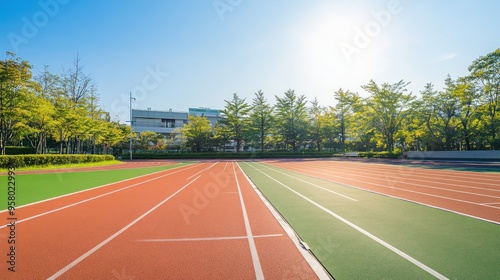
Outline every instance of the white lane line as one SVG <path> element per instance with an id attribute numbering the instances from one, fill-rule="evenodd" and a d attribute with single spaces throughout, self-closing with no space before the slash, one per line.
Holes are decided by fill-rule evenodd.
<path id="1" fill-rule="evenodd" d="M 500 204 L 500 202 L 490 202 L 488 203 L 483 203 L 481 204 L 488 205 L 493 205 Z"/>
<path id="2" fill-rule="evenodd" d="M 179 242 L 200 241 L 210 241 L 229 240 L 246 239 L 249 237 L 247 236 L 229 236 L 227 237 L 222 237 L 200 238 L 188 238 L 166 239 L 152 239 L 136 240 L 139 242 Z M 254 235 L 253 238 L 259 238 L 276 237 L 280 237 L 284 235 L 282 234 L 269 234 L 265 235 Z"/>
<path id="3" fill-rule="evenodd" d="M 109 192 L 96 196 L 77 202 L 61 207 L 48 211 L 23 219 L 16 221 L 17 224 L 50 214 L 81 204 L 100 198 L 105 196 L 125 190 L 139 185 L 159 179 L 165 177 L 184 171 L 191 168 L 195 167 L 196 166 L 192 166 L 185 169 L 179 170 L 163 175 L 153 178 L 134 184 Z M 1 225 L 0 229 L 7 227 L 7 225 Z M 111 184 L 115 184 L 117 183 L 113 183 Z"/>
<path id="4" fill-rule="evenodd" d="M 253 168 L 284 187 L 327 213 L 355 229 L 373 240 L 397 254 L 409 261 L 430 274 L 439 279 L 448 279 L 448 278 L 429 267 L 405 253 L 393 246 L 351 222 L 337 214 L 319 204 L 291 188 L 267 174 L 253 166 Z"/>
<path id="5" fill-rule="evenodd" d="M 290 169 L 288 170 L 316 178 L 340 184 L 353 188 L 360 190 L 390 197 L 401 200 L 407 201 L 421 205 L 434 208 L 472 218 L 489 222 L 497 224 L 500 224 L 500 222 L 495 220 L 484 218 L 470 214 L 431 204 L 422 202 L 421 201 L 413 200 L 399 196 L 390 194 L 361 187 L 351 184 L 344 182 L 334 180 L 306 173 L 301 170 Z M 461 202 L 488 207 L 496 209 L 500 209 L 500 207 L 493 206 L 482 203 L 482 204 L 475 203 L 467 201 L 459 201 Z M 383 185 L 372 183 L 364 182 L 369 184 L 376 185 L 386 188 L 392 188 Z M 407 191 L 417 193 L 417 192 L 401 189 L 393 188 L 392 189 L 403 191 Z M 328 175 L 328 174 L 312 171 L 308 172 L 314 173 L 318 173 L 322 175 Z M 442 198 L 452 200 L 456 200 L 451 198 L 443 197 L 439 197 Z M 428 193 L 418 193 L 420 194 L 429 195 Z M 349 179 L 352 181 L 357 181 L 355 180 Z M 286 168 L 287 167 L 281 167 Z"/>
<path id="6" fill-rule="evenodd" d="M 358 202 L 359 201 L 355 199 L 345 195 L 326 188 L 322 187 L 318 185 L 299 178 L 285 173 L 280 171 L 276 169 L 270 168 L 266 166 L 261 164 L 262 163 L 257 163 L 258 165 L 263 167 L 269 170 L 277 172 L 284 175 L 308 184 L 318 188 L 334 194 L 339 196 L 343 197 L 352 201 Z"/>
<path id="7" fill-rule="evenodd" d="M 207 170 L 208 170 L 218 163 L 219 162 L 215 162 L 215 163 L 206 168 L 202 170 L 187 178 L 186 180 L 189 180 L 195 176 Z"/>
<path id="8" fill-rule="evenodd" d="M 146 212 L 124 227 L 103 241 L 69 264 L 47 279 L 51 280 L 55 279 L 60 276 L 79 263 L 95 252 L 125 231 L 141 220 L 173 197 L 190 185 L 197 180 L 201 176 L 199 176 L 194 179 L 168 197 Z"/>
<path id="9" fill-rule="evenodd" d="M 185 165 L 170 169 L 164 170 L 159 171 L 127 179 L 107 184 L 102 185 L 87 189 L 67 194 L 43 200 L 42 200 L 16 207 L 16 209 L 20 209 L 26 207 L 57 199 L 85 192 L 100 188 L 105 187 L 116 184 L 133 180 L 143 177 L 154 175 L 160 173 L 182 168 L 187 166 L 188 167 L 179 171 L 178 172 L 190 169 L 196 166 L 197 165 L 193 165 L 189 164 L 190 165 Z M 7 211 L 7 209 L 0 211 L 0 214 Z"/>
<path id="10" fill-rule="evenodd" d="M 248 176 L 242 168 L 240 164 L 237 165 L 239 169 L 246 180 L 251 186 L 256 194 L 257 194 L 264 204 L 268 209 L 285 232 L 289 238 L 295 246 L 304 259 L 309 265 L 316 274 L 319 280 L 327 279 L 330 280 L 333 279 L 324 267 L 312 253 L 308 246 L 298 235 L 279 212 L 269 201 L 258 188 Z M 244 163 L 250 166 L 248 162 Z"/>
<path id="11" fill-rule="evenodd" d="M 424 192 L 415 191 L 407 189 L 387 186 L 387 185 L 354 179 L 348 177 L 344 177 L 310 170 L 309 172 L 318 174 L 322 175 L 326 175 L 330 177 L 328 178 L 323 178 L 322 179 L 346 185 L 350 185 L 349 184 L 341 182 L 336 181 L 332 179 L 328 179 L 331 177 L 362 183 L 365 183 L 371 185 L 377 186 L 388 189 L 419 194 L 427 196 L 435 197 L 447 200 L 456 201 L 465 203 L 475 205 L 492 208 L 499 208 L 470 201 L 458 199 L 453 198 L 439 195 L 432 194 Z M 296 172 L 314 177 L 322 178 L 320 177 L 316 176 L 305 173 L 302 171 L 294 171 Z M 372 192 L 388 195 L 382 192 L 372 191 Z M 410 201 L 414 201 L 404 198 L 399 199 L 404 199 Z M 359 186 L 355 188 L 360 188 Z M 304 170 L 304 168 L 301 169 Z"/>
<path id="12" fill-rule="evenodd" d="M 234 163 L 232 164 L 238 190 L 239 194 L 239 197 L 243 214 L 246 232 L 251 254 L 253 264 L 256 278 L 258 280 L 263 280 L 264 276 L 258 255 L 257 250 L 252 232 L 250 225 L 249 220 L 247 213 L 240 186 Z"/>
<path id="13" fill-rule="evenodd" d="M 227 160 L 226 162 L 223 170 L 223 172 L 225 172 L 228 164 Z"/>
<path id="14" fill-rule="evenodd" d="M 446 188 L 438 187 L 431 185 L 427 185 L 409 182 L 404 177 L 403 180 L 398 180 L 399 177 L 394 177 L 389 179 L 392 182 L 403 183 L 401 184 L 411 185 L 423 188 L 440 190 L 457 193 L 461 193 L 465 194 L 478 196 L 492 198 L 500 198 L 500 195 L 489 195 L 472 192 Z M 379 177 L 381 176 L 376 177 L 372 176 L 360 175 L 358 172 L 350 174 L 354 174 L 353 177 L 358 177 L 370 179 L 377 179 L 386 181 L 390 178 L 384 177 Z M 423 181 L 429 184 L 435 184 L 433 183 L 442 184 L 446 183 Z M 331 174 L 336 177 L 345 179 L 347 178 L 342 176 Z M 467 186 L 456 185 L 452 184 L 446 184 L 452 186 L 465 187 Z M 489 189 L 481 189 L 483 190 L 492 191 Z M 347 174 L 350 170 L 345 170 Z M 402 188 L 393 187 L 396 189 L 400 189 Z M 327 171 L 326 169 L 321 168 L 322 170 Z M 318 170 L 318 168 L 314 168 L 314 170 Z M 319 174 L 325 174 L 324 172 Z M 418 180 L 410 179 L 416 181 Z M 365 174 L 367 173 L 362 173 Z M 419 180 L 422 181 L 424 180 Z"/>

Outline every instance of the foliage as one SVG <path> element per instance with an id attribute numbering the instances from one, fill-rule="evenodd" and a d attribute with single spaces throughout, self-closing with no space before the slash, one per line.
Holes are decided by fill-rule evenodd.
<path id="1" fill-rule="evenodd" d="M 361 87 L 372 95 L 366 100 L 366 113 L 371 124 L 381 136 L 383 142 L 388 152 L 392 152 L 394 150 L 395 140 L 395 136 L 400 130 L 404 119 L 412 113 L 408 111 L 410 103 L 413 99 L 412 95 L 406 93 L 407 91 L 406 87 L 410 83 L 406 83 L 402 80 L 393 84 L 384 83 L 379 86 L 372 80 L 366 85 Z"/>
<path id="2" fill-rule="evenodd" d="M 255 95 L 252 105 L 252 109 L 250 114 L 251 130 L 251 134 L 250 139 L 254 140 L 254 141 L 260 149 L 261 152 L 264 152 L 266 146 L 269 142 L 269 135 L 273 127 L 274 118 L 273 113 L 273 108 L 267 101 L 263 93 L 260 89 Z"/>
<path id="3" fill-rule="evenodd" d="M 6 145 L 28 145 L 35 149 L 37 154 L 46 154 L 57 142 L 60 154 L 99 153 L 108 153 L 114 148 L 121 146 L 125 131 L 122 125 L 115 121 L 111 121 L 109 114 L 100 108 L 95 84 L 89 76 L 83 72 L 83 68 L 78 57 L 75 59 L 74 68 L 67 71 L 60 76 L 50 73 L 47 65 L 39 75 L 33 77 L 31 72 L 32 66 L 11 53 L 7 53 L 7 58 L 0 61 L 0 150 L 4 155 Z"/>
<path id="4" fill-rule="evenodd" d="M 256 92 L 251 104 L 234 92 L 231 100 L 226 100 L 221 119 L 212 127 L 207 118 L 190 116 L 187 124 L 168 137 L 152 132 L 132 133 L 134 149 L 141 152 L 163 154 L 167 151 L 184 152 L 188 150 L 198 154 L 194 157 L 215 156 L 204 152 L 226 151 L 231 143 L 231 149 L 242 153 L 241 158 L 269 155 L 299 156 L 303 153 L 327 151 L 331 154 L 353 151 L 367 152 L 362 156 L 373 157 L 389 157 L 408 150 L 471 150 L 500 148 L 500 48 L 473 61 L 466 76 L 453 78 L 448 75 L 443 89 L 436 89 L 429 83 L 417 95 L 407 91 L 408 82 L 384 83 L 379 84 L 372 80 L 361 87 L 369 94 L 365 99 L 355 92 L 340 89 L 332 93 L 333 106 L 322 106 L 315 97 L 309 102 L 304 95 L 299 95 L 290 89 L 281 96 L 276 95 L 274 104 L 268 101 L 263 91 Z M 29 146 L 39 154 L 45 154 L 57 147 L 60 154 L 90 154 L 107 153 L 120 154 L 127 149 L 132 128 L 111 120 L 109 113 L 100 108 L 96 84 L 84 70 L 77 55 L 73 67 L 60 75 L 51 73 L 47 66 L 37 75 L 33 77 L 31 64 L 8 52 L 6 59 L 0 61 L 0 150 L 4 155 L 7 146 Z M 258 149 L 259 153 L 246 153 Z"/>
<path id="5" fill-rule="evenodd" d="M 107 161 L 114 160 L 114 157 L 111 155 L 7 155 L 3 156 L 0 156 L 0 168 L 18 167 L 35 166 L 58 165 L 68 164 L 85 163 Z"/>
<path id="6" fill-rule="evenodd" d="M 297 96 L 293 90 L 288 90 L 283 98 L 276 96 L 276 100 L 277 102 L 275 107 L 276 115 L 277 132 L 281 135 L 284 142 L 285 150 L 290 146 L 292 151 L 296 153 L 299 149 L 299 146 L 306 140 L 308 123 L 306 106 L 307 102 L 304 95 Z"/>
<path id="7" fill-rule="evenodd" d="M 229 101 L 225 100 L 226 105 L 225 105 L 224 109 L 220 111 L 223 117 L 219 122 L 221 126 L 225 127 L 225 131 L 229 134 L 230 139 L 236 142 L 236 152 L 240 152 L 242 142 L 248 139 L 249 131 L 249 120 L 248 115 L 251 109 L 249 104 L 245 100 L 240 98 L 235 92 L 233 95 L 233 99 Z"/>
<path id="8" fill-rule="evenodd" d="M 182 129 L 182 133 L 186 139 L 186 147 L 190 148 L 194 152 L 202 152 L 210 141 L 212 134 L 212 128 L 208 119 L 200 116 L 188 116 L 188 123 L 184 125 Z"/>

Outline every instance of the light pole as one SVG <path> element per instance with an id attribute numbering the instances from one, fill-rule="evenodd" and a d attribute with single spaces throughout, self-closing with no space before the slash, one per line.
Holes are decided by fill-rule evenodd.
<path id="1" fill-rule="evenodd" d="M 136 99 L 132 97 L 132 93 L 130 91 L 130 127 L 131 125 L 130 132 L 130 149 L 129 147 L 130 160 L 132 160 L 132 139 L 133 135 L 132 122 L 132 101 Z"/>

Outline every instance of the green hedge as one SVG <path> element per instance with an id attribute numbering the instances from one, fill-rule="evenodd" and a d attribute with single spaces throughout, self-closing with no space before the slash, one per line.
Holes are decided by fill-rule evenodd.
<path id="1" fill-rule="evenodd" d="M 242 152 L 238 153 L 228 152 L 224 153 L 224 152 L 217 153 L 217 152 L 210 153 L 133 153 L 133 159 L 242 159 L 265 158 L 316 158 L 333 157 L 331 152 L 265 152 Z M 129 154 L 123 154 L 121 159 L 129 159 Z"/>
<path id="2" fill-rule="evenodd" d="M 5 168 L 14 167 L 16 168 L 30 166 L 40 166 L 55 165 L 74 164 L 83 163 L 98 162 L 114 160 L 115 158 L 111 155 L 6 155 L 4 156 L 0 156 L 0 168 Z"/>
<path id="3" fill-rule="evenodd" d="M 36 154 L 36 149 L 31 147 L 26 147 L 12 146 L 8 146 L 6 147 L 5 148 L 5 154 L 8 155 L 14 155 L 31 154 Z"/>

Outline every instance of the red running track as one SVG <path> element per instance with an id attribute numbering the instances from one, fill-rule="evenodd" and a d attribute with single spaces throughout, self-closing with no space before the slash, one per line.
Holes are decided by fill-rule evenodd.
<path id="1" fill-rule="evenodd" d="M 318 278 L 309 264 L 259 197 L 236 164 L 231 162 L 217 163 L 206 162 L 170 170 L 20 208 L 16 211 L 19 218 L 16 227 L 16 272 L 9 272 L 4 261 L 0 273 L 0 279 L 212 279 L 314 279 Z M 1 239 L 6 241 L 8 230 L 4 225 L 0 230 Z M 6 258 L 6 246 L 1 246 L 2 257 Z M 1 212 L 0 219 L 7 220 L 7 212 Z"/>
<path id="2" fill-rule="evenodd" d="M 426 205 L 495 223 L 500 224 L 500 173 L 471 172 L 448 170 L 427 169 L 407 166 L 400 166 L 376 163 L 367 163 L 343 160 L 316 160 L 312 161 L 268 161 L 268 163 L 294 171 L 354 187 Z"/>

